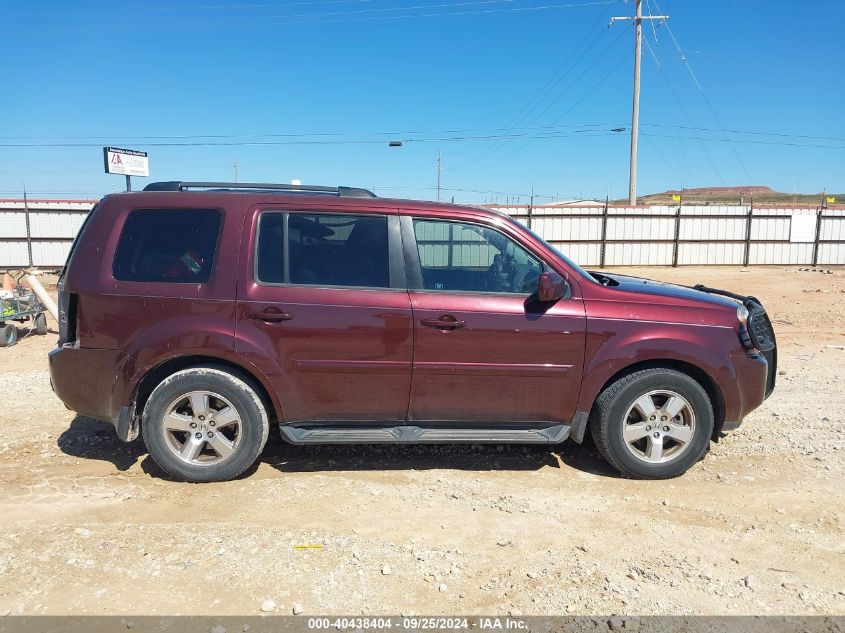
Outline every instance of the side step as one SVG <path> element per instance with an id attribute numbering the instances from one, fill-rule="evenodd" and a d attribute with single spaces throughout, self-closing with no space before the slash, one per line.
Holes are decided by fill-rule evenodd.
<path id="1" fill-rule="evenodd" d="M 451 427 L 444 425 L 421 426 L 413 425 L 368 425 L 364 423 L 330 424 L 279 424 L 283 440 L 295 445 L 312 444 L 445 444 L 449 443 L 556 444 L 566 440 L 570 432 L 570 426 L 565 424 L 504 425 Z"/>

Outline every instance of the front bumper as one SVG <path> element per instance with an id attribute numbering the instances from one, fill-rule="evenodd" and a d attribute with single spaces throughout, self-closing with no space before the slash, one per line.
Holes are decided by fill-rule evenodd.
<path id="1" fill-rule="evenodd" d="M 738 428 L 746 416 L 761 405 L 769 395 L 767 388 L 768 378 L 771 370 L 768 361 L 760 352 L 736 354 L 731 356 L 738 400 L 726 413 L 726 418 L 720 427 L 720 431 L 729 431 Z"/>
<path id="2" fill-rule="evenodd" d="M 744 416 L 757 407 L 770 396 L 775 387 L 777 372 L 777 349 L 775 332 L 771 322 L 761 302 L 756 297 L 740 295 L 729 291 L 712 288 L 700 284 L 693 287 L 695 290 L 729 297 L 741 303 L 748 309 L 749 315 L 747 325 L 740 325 L 740 338 L 744 347 L 749 350 L 748 354 L 733 356 L 742 403 L 740 416 L 726 419 L 723 425 L 723 430 L 730 430 L 739 426 Z M 760 359 L 765 363 L 765 378 L 762 390 L 762 397 L 757 396 Z"/>

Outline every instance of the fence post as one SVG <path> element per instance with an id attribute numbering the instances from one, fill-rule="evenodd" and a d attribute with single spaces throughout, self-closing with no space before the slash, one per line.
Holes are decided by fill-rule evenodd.
<path id="1" fill-rule="evenodd" d="M 606 241 L 607 227 L 608 213 L 609 197 L 607 195 L 602 215 L 601 233 L 600 256 L 600 268 L 604 268 L 606 259 Z"/>
<path id="2" fill-rule="evenodd" d="M 824 206 L 821 206 L 817 211 L 816 229 L 813 247 L 812 266 L 816 268 L 818 261 L 818 254 L 820 239 L 823 216 Z"/>
<path id="3" fill-rule="evenodd" d="M 681 213 L 682 200 L 679 200 L 675 215 L 675 223 L 674 234 L 673 249 L 672 266 L 677 268 L 678 262 L 680 229 Z"/>
<path id="4" fill-rule="evenodd" d="M 750 207 L 747 213 L 745 241 L 743 265 L 745 267 L 749 267 L 750 257 L 751 234 L 753 214 L 753 197 L 752 195 Z"/>

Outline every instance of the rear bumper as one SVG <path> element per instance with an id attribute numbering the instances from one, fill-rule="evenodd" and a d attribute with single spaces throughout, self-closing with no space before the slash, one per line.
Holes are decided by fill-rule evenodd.
<path id="1" fill-rule="evenodd" d="M 68 409 L 91 418 L 115 423 L 123 402 L 113 403 L 113 395 L 116 379 L 120 374 L 119 368 L 123 366 L 127 356 L 122 352 L 115 350 L 78 348 L 68 345 L 53 348 L 48 355 L 52 389 Z"/>

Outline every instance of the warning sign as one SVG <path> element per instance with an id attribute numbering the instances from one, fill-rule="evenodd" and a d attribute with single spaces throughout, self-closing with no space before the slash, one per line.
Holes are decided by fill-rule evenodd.
<path id="1" fill-rule="evenodd" d="M 103 147 L 105 169 L 106 173 L 147 177 L 149 176 L 149 166 L 147 153 L 135 150 L 109 147 Z"/>

